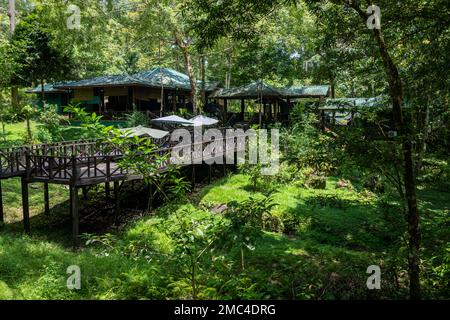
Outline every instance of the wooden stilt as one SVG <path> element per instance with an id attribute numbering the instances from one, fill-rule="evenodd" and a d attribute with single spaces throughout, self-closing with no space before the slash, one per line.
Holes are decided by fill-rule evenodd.
<path id="1" fill-rule="evenodd" d="M 78 248 L 79 244 L 79 214 L 78 209 L 79 211 L 78 204 L 78 191 L 77 187 L 73 186 L 70 186 L 70 210 L 72 218 L 72 239 L 73 247 L 74 249 Z"/>
<path id="2" fill-rule="evenodd" d="M 152 211 L 153 209 L 153 184 L 149 184 L 149 196 L 148 211 Z"/>
<path id="3" fill-rule="evenodd" d="M 4 210 L 3 205 L 2 190 L 1 179 L 0 181 L 0 225 L 1 227 L 4 223 Z"/>
<path id="4" fill-rule="evenodd" d="M 119 188 L 119 181 L 114 181 L 114 213 L 117 217 L 119 215 L 120 209 L 120 205 Z"/>
<path id="5" fill-rule="evenodd" d="M 86 200 L 88 199 L 88 188 L 86 186 L 82 187 L 82 189 L 83 199 Z"/>
<path id="6" fill-rule="evenodd" d="M 49 194 L 49 185 L 48 183 L 44 183 L 44 198 L 45 206 L 44 213 L 47 215 L 51 214 L 50 213 Z"/>
<path id="7" fill-rule="evenodd" d="M 106 197 L 110 197 L 110 186 L 109 182 L 106 182 L 105 185 L 105 189 Z"/>
<path id="8" fill-rule="evenodd" d="M 212 176 L 212 166 L 210 165 L 208 165 L 208 184 L 211 184 Z"/>
<path id="9" fill-rule="evenodd" d="M 224 99 L 223 117 L 223 123 L 226 124 L 228 119 L 228 100 L 226 99 Z"/>
<path id="10" fill-rule="evenodd" d="M 25 232 L 29 234 L 30 232 L 30 228 L 29 207 L 29 202 L 28 183 L 25 177 L 21 177 L 22 200 L 23 212 L 23 220 L 24 228 Z"/>
<path id="11" fill-rule="evenodd" d="M 192 186 L 193 190 L 195 188 L 196 178 L 195 168 L 195 164 L 192 164 Z"/>

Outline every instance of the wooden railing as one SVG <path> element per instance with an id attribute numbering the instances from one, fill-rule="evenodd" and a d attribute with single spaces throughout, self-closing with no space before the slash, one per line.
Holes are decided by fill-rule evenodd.
<path id="1" fill-rule="evenodd" d="M 44 144 L 27 147 L 0 150 L 0 177 L 7 177 L 25 175 L 29 181 L 37 181 L 77 185 L 83 185 L 94 184 L 106 181 L 125 179 L 132 177 L 138 177 L 139 175 L 124 168 L 120 163 L 123 158 L 122 152 L 112 144 L 96 140 L 85 140 L 87 141 L 66 142 L 48 145 Z M 181 146 L 175 146 L 171 143 L 157 149 L 149 155 L 147 161 L 164 160 L 159 165 L 162 171 L 174 163 L 173 151 Z M 210 159 L 224 157 L 233 142 L 233 152 L 245 150 L 245 140 L 239 139 L 245 136 L 227 138 L 223 130 L 224 137 L 221 141 L 221 147 L 217 149 Z M 191 143 L 189 147 L 192 163 L 197 163 L 204 159 L 203 151 L 211 142 Z"/>
<path id="2" fill-rule="evenodd" d="M 6 148 L 0 150 L 0 176 L 9 177 L 18 175 L 23 174 L 26 170 L 26 153 L 28 149 L 27 147 L 19 147 L 17 148 Z"/>

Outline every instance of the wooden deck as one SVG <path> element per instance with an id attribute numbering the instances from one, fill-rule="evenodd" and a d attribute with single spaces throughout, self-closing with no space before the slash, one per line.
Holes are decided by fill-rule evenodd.
<path id="1" fill-rule="evenodd" d="M 23 209 L 23 221 L 26 232 L 30 232 L 29 215 L 29 207 L 28 184 L 35 182 L 44 183 L 45 212 L 49 212 L 49 197 L 48 186 L 50 183 L 68 185 L 70 190 L 71 213 L 73 222 L 73 230 L 74 246 L 78 241 L 78 189 L 104 183 L 106 188 L 109 193 L 109 182 L 113 183 L 115 196 L 118 196 L 118 185 L 120 181 L 135 180 L 143 179 L 141 175 L 135 172 L 130 172 L 121 166 L 122 153 L 111 145 L 100 141 L 89 140 L 85 141 L 75 141 L 52 144 L 47 144 L 0 149 L 0 225 L 4 219 L 1 191 L 1 180 L 17 177 L 21 177 Z M 204 148 L 212 142 L 204 142 L 188 145 L 192 156 L 192 163 L 196 164 L 204 161 L 218 159 L 225 159 L 224 155 L 230 151 L 234 154 L 239 151 L 245 151 L 245 141 L 239 137 L 225 138 L 225 132 L 223 132 L 224 138 L 220 141 L 213 141 L 222 145 L 215 154 L 205 159 L 203 153 Z M 171 156 L 175 145 L 168 144 L 168 140 L 162 141 L 155 140 L 155 144 L 160 145 L 160 148 L 154 151 L 155 156 L 166 156 L 166 161 L 158 168 L 161 172 L 165 170 L 175 161 Z M 193 173 L 195 173 L 195 166 L 193 166 Z M 190 164 L 180 165 L 185 166 Z"/>

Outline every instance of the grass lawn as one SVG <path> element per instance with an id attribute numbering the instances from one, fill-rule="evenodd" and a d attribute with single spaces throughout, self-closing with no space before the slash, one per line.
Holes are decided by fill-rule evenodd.
<path id="1" fill-rule="evenodd" d="M 19 146 L 23 145 L 26 138 L 27 133 L 26 120 L 21 122 L 11 123 L 7 123 L 5 126 L 5 135 L 1 131 L 0 144 L 0 148 L 5 147 L 12 147 Z M 62 133 L 64 140 L 76 140 L 82 137 L 83 131 L 80 127 L 74 126 L 63 126 Z M 37 121 L 30 121 L 31 128 L 33 139 L 36 139 L 37 132 L 40 125 Z"/>
<path id="2" fill-rule="evenodd" d="M 392 200 L 359 190 L 335 189 L 336 178 L 328 178 L 326 190 L 307 189 L 298 183 L 277 187 L 272 196 L 277 205 L 272 211 L 289 232 L 266 230 L 254 244 L 254 249 L 245 251 L 245 270 L 241 270 L 240 249 L 215 250 L 202 260 L 198 274 L 199 298 L 210 299 L 329 299 L 404 298 L 407 294 L 405 245 L 403 236 L 406 226 L 399 206 Z M 51 190 L 54 206 L 50 217 L 43 217 L 39 189 L 33 190 L 32 210 L 37 214 L 32 224 L 33 235 L 29 237 L 20 232 L 20 223 L 7 224 L 0 236 L 0 298 L 39 299 L 144 299 L 191 298 L 190 277 L 185 264 L 174 258 L 179 256 L 170 232 L 178 227 L 178 215 L 184 211 L 197 222 L 206 219 L 221 220 L 221 214 L 210 213 L 204 209 L 234 200 L 242 201 L 251 197 L 264 197 L 260 192 L 251 190 L 247 176 L 236 174 L 221 179 L 194 195 L 191 203 L 165 205 L 156 210 L 152 215 L 138 216 L 113 233 L 97 239 L 102 245 L 86 248 L 74 253 L 70 248 L 70 219 L 66 204 L 56 204 L 66 198 L 65 190 Z M 449 297 L 445 280 L 448 275 L 445 259 L 449 241 L 448 220 L 450 194 L 431 190 L 421 190 L 419 196 L 423 221 L 422 283 L 426 297 Z M 374 264 L 380 265 L 383 271 L 382 290 L 370 291 L 365 288 L 367 266 Z M 82 290 L 70 291 L 65 287 L 66 269 L 69 265 L 79 265 L 82 271 Z M 5 200 L 8 216 L 19 210 L 19 198 L 10 185 Z M 57 223 L 58 216 L 65 216 L 64 222 Z M 93 205 L 86 203 L 83 208 Z"/>

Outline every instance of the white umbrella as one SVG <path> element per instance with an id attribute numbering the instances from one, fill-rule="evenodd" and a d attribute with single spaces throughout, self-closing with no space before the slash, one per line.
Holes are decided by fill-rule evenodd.
<path id="1" fill-rule="evenodd" d="M 170 124 L 177 125 L 175 124 L 186 125 L 194 125 L 194 122 L 191 121 L 175 115 L 170 115 L 172 116 L 167 116 L 159 118 L 153 119 L 152 122 L 161 123 Z"/>
<path id="2" fill-rule="evenodd" d="M 190 119 L 194 124 L 194 126 L 208 126 L 217 124 L 219 121 L 219 120 L 205 116 L 201 115 L 198 115 Z"/>
<path id="3" fill-rule="evenodd" d="M 124 136 L 131 137 L 137 136 L 139 137 L 148 136 L 157 139 L 161 139 L 165 137 L 169 134 L 169 132 L 141 126 L 136 126 L 138 127 L 134 127 L 121 129 L 122 132 L 124 132 Z"/>

